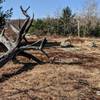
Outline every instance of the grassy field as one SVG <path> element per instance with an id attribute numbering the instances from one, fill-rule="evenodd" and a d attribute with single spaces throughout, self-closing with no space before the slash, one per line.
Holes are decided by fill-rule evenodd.
<path id="1" fill-rule="evenodd" d="M 48 54 L 51 60 L 53 59 L 53 63 L 47 63 L 40 65 L 39 65 L 32 61 L 28 59 L 21 57 L 16 58 L 22 63 L 13 62 L 11 61 L 7 63 L 4 67 L 0 68 L 0 100 L 100 100 L 100 39 L 88 38 L 81 38 L 83 39 L 76 38 L 72 38 L 71 40 L 74 47 L 72 48 L 62 48 L 59 46 L 57 46 L 45 48 L 45 50 Z M 48 62 L 48 60 L 41 52 L 33 51 L 31 49 L 32 54 L 35 55 L 42 60 L 46 62 Z M 48 37 L 48 41 L 60 42 L 64 40 L 67 40 L 67 38 L 61 37 Z M 93 48 L 92 46 L 91 48 L 92 42 L 94 40 L 97 46 L 98 47 Z M 31 37 L 31 41 L 33 39 L 42 38 L 40 37 L 33 37 L 35 36 Z M 30 41 L 30 37 L 28 37 L 29 39 Z"/>

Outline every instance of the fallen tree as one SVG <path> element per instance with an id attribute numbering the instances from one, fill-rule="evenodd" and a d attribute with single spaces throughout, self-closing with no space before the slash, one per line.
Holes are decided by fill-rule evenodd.
<path id="1" fill-rule="evenodd" d="M 20 7 L 23 14 L 26 18 L 23 24 L 20 29 L 17 29 L 14 25 L 10 24 L 10 26 L 14 32 L 15 32 L 17 36 L 15 41 L 13 41 L 8 37 L 5 35 L 5 29 L 3 29 L 1 34 L 0 35 L 0 44 L 5 45 L 2 47 L 4 47 L 8 50 L 0 56 L 0 67 L 4 67 L 2 66 L 5 65 L 8 61 L 16 59 L 16 58 L 18 55 L 26 57 L 33 60 L 39 64 L 41 64 L 44 62 L 40 60 L 31 54 L 32 53 L 27 52 L 27 50 L 31 49 L 35 50 L 39 50 L 40 51 L 49 58 L 47 54 L 43 49 L 44 48 L 47 41 L 45 37 L 43 40 L 42 40 L 34 42 L 34 43 L 29 44 L 26 38 L 26 34 L 27 34 L 30 27 L 31 26 L 34 19 L 34 15 L 33 13 L 33 18 L 31 19 L 29 15 L 28 16 L 27 12 L 30 7 L 29 6 L 26 10 L 22 8 L 22 6 Z M 24 40 L 27 45 L 21 45 L 22 40 Z M 34 46 L 39 42 L 40 42 L 41 41 L 41 42 L 40 46 Z"/>

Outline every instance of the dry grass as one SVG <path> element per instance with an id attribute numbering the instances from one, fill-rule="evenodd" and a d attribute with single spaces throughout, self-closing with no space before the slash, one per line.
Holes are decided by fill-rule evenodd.
<path id="1" fill-rule="evenodd" d="M 73 48 L 63 48 L 57 47 L 45 48 L 48 53 L 51 59 L 54 57 L 55 58 L 52 64 L 48 63 L 42 65 L 38 65 L 33 62 L 32 61 L 25 58 L 19 57 L 17 58 L 24 64 L 20 64 L 11 62 L 7 63 L 4 67 L 0 69 L 0 100 L 100 100 L 100 96 L 96 94 L 99 90 L 100 92 L 100 42 L 97 38 L 95 40 L 98 46 L 97 48 L 93 48 L 91 47 L 91 43 L 92 39 L 84 39 L 84 42 L 78 44 L 77 39 L 75 40 L 74 38 L 73 44 L 76 46 Z M 39 53 L 36 51 L 31 51 L 31 52 L 42 60 L 44 61 L 48 61 L 48 60 L 43 54 Z M 54 38 L 55 42 L 61 39 L 56 39 Z"/>

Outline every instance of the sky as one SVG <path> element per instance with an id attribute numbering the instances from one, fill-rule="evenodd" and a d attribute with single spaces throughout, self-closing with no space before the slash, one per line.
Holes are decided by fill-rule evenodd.
<path id="1" fill-rule="evenodd" d="M 35 18 L 43 18 L 49 16 L 51 17 L 59 15 L 58 13 L 65 7 L 68 6 L 70 7 L 73 13 L 77 13 L 82 10 L 83 4 L 84 4 L 84 0 L 4 0 L 6 1 L 2 4 L 3 6 L 3 10 L 6 10 L 10 8 L 13 8 L 13 12 L 12 19 L 16 19 L 23 18 L 25 17 L 23 16 L 20 9 L 20 5 L 24 6 L 22 7 L 24 8 L 28 8 L 26 7 L 30 6 L 30 9 L 28 11 L 29 15 L 32 16 L 34 12 Z M 97 0 L 98 4 L 100 3 L 100 0 Z"/>

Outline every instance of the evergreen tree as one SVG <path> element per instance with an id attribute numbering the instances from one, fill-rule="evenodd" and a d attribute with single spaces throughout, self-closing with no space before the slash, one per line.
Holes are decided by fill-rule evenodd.
<path id="1" fill-rule="evenodd" d="M 4 1 L 5 3 L 5 0 L 0 0 L 0 24 L 0 28 L 3 28 L 5 24 L 7 19 L 11 17 L 12 13 L 12 8 L 6 11 L 3 11 L 2 9 L 3 7 L 1 5 Z"/>
<path id="2" fill-rule="evenodd" d="M 73 20 L 73 19 L 75 15 L 73 15 L 71 9 L 68 7 L 67 7 L 62 10 L 62 14 L 60 19 L 63 26 L 62 25 L 63 29 L 62 27 L 64 35 L 71 33 L 71 28 Z"/>

